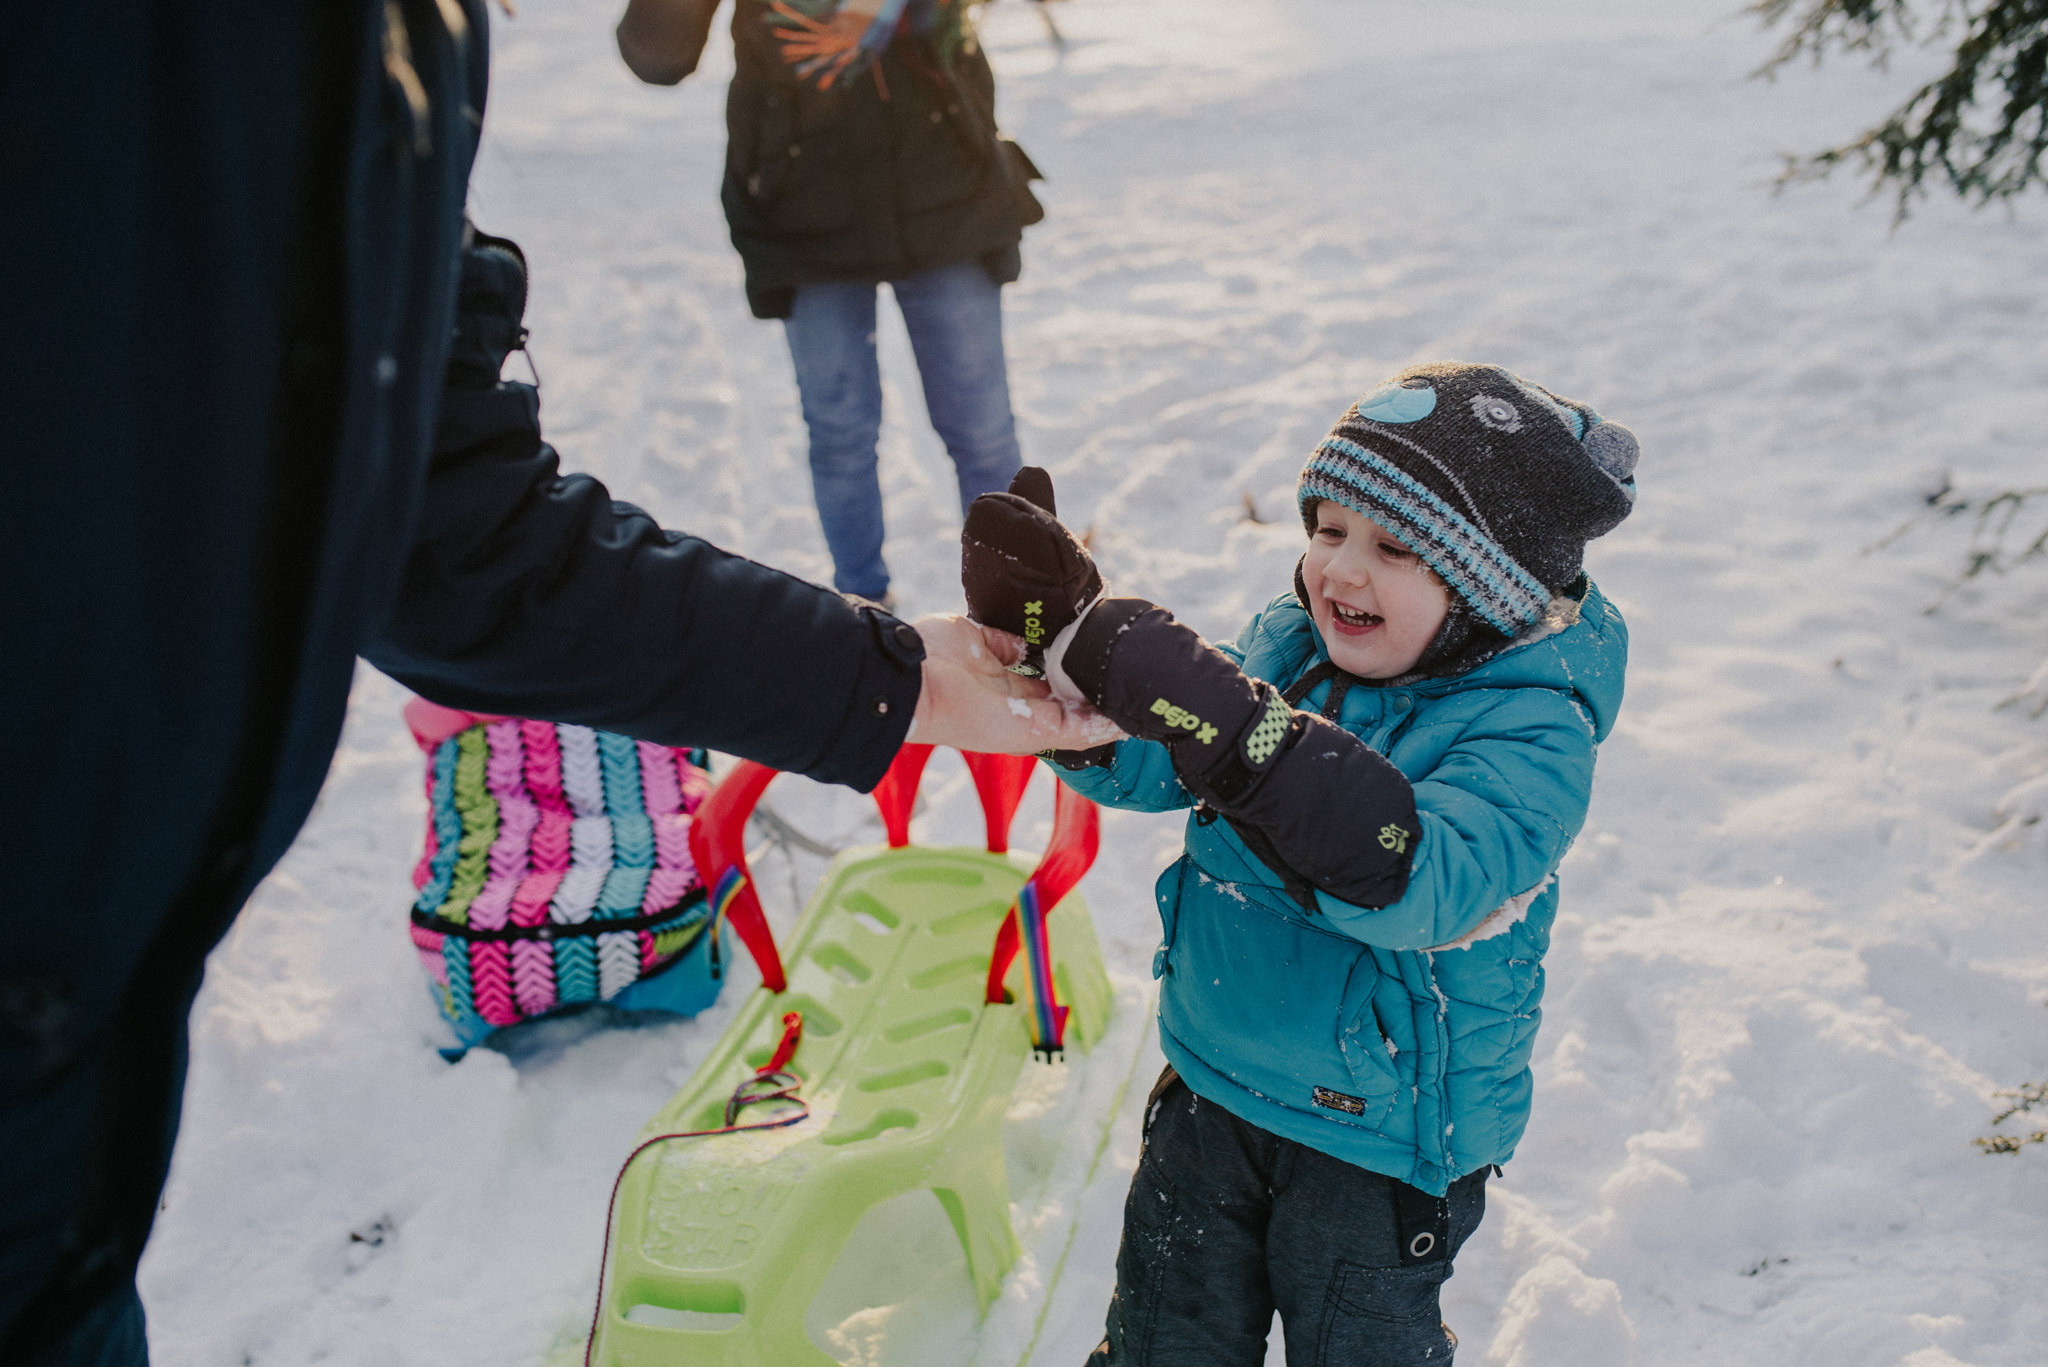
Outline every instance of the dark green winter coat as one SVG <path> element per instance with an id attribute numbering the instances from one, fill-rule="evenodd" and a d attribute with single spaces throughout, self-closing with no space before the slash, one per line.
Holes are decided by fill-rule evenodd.
<path id="1" fill-rule="evenodd" d="M 735 247 L 743 258 L 749 302 L 758 317 L 787 317 L 797 285 L 838 281 L 886 281 L 971 259 L 981 261 L 999 284 L 1017 278 L 1022 228 L 1043 216 L 1026 183 L 1037 174 L 1018 147 L 998 133 L 994 114 L 994 80 L 986 57 L 962 15 L 964 0 L 940 0 L 940 23 L 929 33 L 904 26 L 871 63 L 857 63 L 827 78 L 788 59 L 792 20 L 763 0 L 736 0 L 732 23 L 737 66 L 727 99 L 728 151 L 721 196 Z M 700 49 L 716 5 L 698 7 L 695 47 Z M 815 2 L 796 6 L 830 19 L 832 6 Z"/>

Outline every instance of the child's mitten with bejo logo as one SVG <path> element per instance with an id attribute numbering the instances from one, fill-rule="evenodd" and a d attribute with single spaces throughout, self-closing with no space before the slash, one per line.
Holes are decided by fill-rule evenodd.
<path id="1" fill-rule="evenodd" d="M 1043 675 L 1046 649 L 1103 593 L 1103 582 L 1085 546 L 1057 519 L 1051 477 L 1038 466 L 1020 469 L 1007 492 L 982 495 L 971 502 L 962 529 L 962 578 L 970 617 L 975 621 L 1010 633 L 1023 639 L 1026 648 L 1017 672 Z"/>
<path id="2" fill-rule="evenodd" d="M 1383 907 L 1402 896 L 1419 831 L 1411 784 L 1391 763 L 1334 723 L 1291 706 L 1270 684 L 1253 679 L 1166 610 L 1142 599 L 1100 597 L 1100 578 L 1080 545 L 1053 516 L 1050 478 L 1028 469 L 1007 495 L 986 495 L 971 507 L 964 536 L 963 578 L 973 619 L 1023 636 L 1027 604 L 1047 626 L 1035 663 L 1049 674 L 1057 692 L 1073 691 L 1134 737 L 1165 743 L 1181 784 L 1198 800 L 1229 820 L 1253 854 L 1279 874 L 1303 905 L 1313 909 L 1316 889 L 1361 907 Z M 1072 767 L 1096 757 L 1096 751 L 1055 757 Z"/>

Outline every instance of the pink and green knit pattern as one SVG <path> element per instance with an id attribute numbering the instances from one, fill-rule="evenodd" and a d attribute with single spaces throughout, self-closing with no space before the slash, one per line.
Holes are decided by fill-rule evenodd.
<path id="1" fill-rule="evenodd" d="M 709 788 L 708 775 L 691 753 L 580 726 L 468 714 L 416 700 L 406 714 L 425 755 L 428 811 L 424 853 L 416 869 L 411 932 L 444 1014 L 467 1044 L 496 1029 L 575 1003 L 612 1000 L 635 983 L 669 967 L 701 938 L 710 912 L 689 851 L 690 818 Z"/>

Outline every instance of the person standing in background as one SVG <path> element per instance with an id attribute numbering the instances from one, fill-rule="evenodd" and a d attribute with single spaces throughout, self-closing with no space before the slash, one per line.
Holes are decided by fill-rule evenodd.
<path id="1" fill-rule="evenodd" d="M 875 337 L 877 285 L 890 283 L 913 345 L 930 419 L 955 465 L 962 509 L 980 494 L 1003 489 L 1020 466 L 1002 341 L 1000 287 L 1019 277 L 1021 229 L 1043 217 L 1027 183 L 1039 175 L 1019 147 L 996 129 L 993 75 L 966 12 L 971 0 L 736 0 L 732 23 L 737 66 L 727 103 L 729 142 L 721 196 L 755 317 L 784 320 L 808 432 L 814 495 L 840 591 L 890 604 L 876 449 L 883 405 Z M 631 0 L 617 30 L 620 52 L 636 77 L 653 84 L 675 84 L 695 69 L 719 0 Z"/>

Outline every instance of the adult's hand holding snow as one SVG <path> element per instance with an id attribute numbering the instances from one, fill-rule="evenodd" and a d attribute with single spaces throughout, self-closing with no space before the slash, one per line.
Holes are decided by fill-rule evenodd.
<path id="1" fill-rule="evenodd" d="M 1022 639 L 954 614 L 924 616 L 912 624 L 924 641 L 923 682 L 907 740 L 991 753 L 1025 754 L 1087 748 L 1121 738 L 1122 732 L 1092 706 L 1055 699 L 1044 680 L 1020 675 L 1011 669 L 1024 655 Z"/>
<path id="2" fill-rule="evenodd" d="M 1046 651 L 1103 592 L 1103 581 L 1086 548 L 1057 518 L 1051 477 L 1042 468 L 1026 466 L 1019 471 L 1007 492 L 981 495 L 969 505 L 962 535 L 962 580 L 970 618 L 1019 638 L 1024 646 L 1017 670 L 1036 676 L 1046 673 Z"/>

